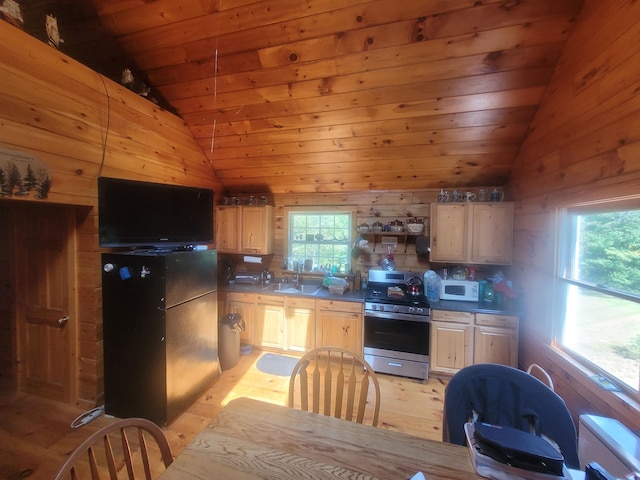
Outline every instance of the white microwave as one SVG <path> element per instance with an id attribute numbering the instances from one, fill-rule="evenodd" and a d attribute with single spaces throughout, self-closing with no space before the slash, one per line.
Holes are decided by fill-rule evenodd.
<path id="1" fill-rule="evenodd" d="M 477 281 L 447 279 L 441 281 L 440 300 L 447 300 L 472 301 L 478 301 L 479 297 L 479 285 Z"/>

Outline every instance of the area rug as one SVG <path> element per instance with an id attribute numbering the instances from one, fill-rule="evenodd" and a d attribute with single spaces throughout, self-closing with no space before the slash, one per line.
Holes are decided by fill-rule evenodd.
<path id="1" fill-rule="evenodd" d="M 283 376 L 287 377 L 290 376 L 298 360 L 298 358 L 269 353 L 266 353 L 257 361 L 256 366 L 261 372 L 279 376 Z"/>

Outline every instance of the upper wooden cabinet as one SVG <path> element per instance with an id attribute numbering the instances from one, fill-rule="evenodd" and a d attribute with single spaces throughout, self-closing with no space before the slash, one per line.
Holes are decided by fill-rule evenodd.
<path id="1" fill-rule="evenodd" d="M 262 205 L 258 206 L 222 206 L 216 207 L 216 247 L 220 253 L 272 254 L 274 249 L 274 207 L 270 205 Z"/>
<path id="2" fill-rule="evenodd" d="M 497 203 L 454 203 L 432 204 L 430 223 L 431 249 L 430 260 L 436 262 L 446 262 L 488 264 L 508 264 L 512 263 L 513 239 L 513 202 L 499 202 Z"/>

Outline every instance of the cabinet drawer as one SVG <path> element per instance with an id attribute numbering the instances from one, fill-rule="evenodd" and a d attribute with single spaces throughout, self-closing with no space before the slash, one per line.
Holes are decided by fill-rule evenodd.
<path id="1" fill-rule="evenodd" d="M 256 299 L 257 304 L 280 305 L 284 305 L 285 297 L 280 295 L 267 295 L 257 294 Z"/>
<path id="2" fill-rule="evenodd" d="M 431 320 L 434 321 L 449 322 L 469 324 L 473 323 L 474 314 L 467 312 L 452 311 L 438 310 L 431 310 Z"/>
<path id="3" fill-rule="evenodd" d="M 255 299 L 255 294 L 246 292 L 227 292 L 227 301 L 232 302 L 240 302 L 253 303 Z"/>
<path id="4" fill-rule="evenodd" d="M 316 309 L 316 300 L 309 298 L 304 298 L 292 296 L 288 296 L 286 302 L 289 307 L 305 308 L 312 309 Z"/>
<path id="5" fill-rule="evenodd" d="M 489 326 L 514 329 L 518 327 L 519 318 L 515 316 L 498 315 L 490 314 L 482 314 L 478 313 L 476 316 L 476 325 Z"/>
<path id="6" fill-rule="evenodd" d="M 329 300 L 317 300 L 317 308 L 320 310 L 327 310 L 334 311 L 347 312 L 361 314 L 362 312 L 362 304 L 355 302 L 349 302 Z"/>

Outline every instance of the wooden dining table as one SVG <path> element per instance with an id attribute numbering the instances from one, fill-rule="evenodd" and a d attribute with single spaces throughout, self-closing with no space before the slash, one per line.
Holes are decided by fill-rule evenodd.
<path id="1" fill-rule="evenodd" d="M 159 480 L 228 479 L 241 480 L 268 479 L 277 480 L 294 479 L 386 479 L 408 479 L 418 472 L 422 472 L 427 480 L 473 480 L 482 478 L 475 473 L 467 447 L 450 444 L 409 435 L 387 429 L 373 427 L 246 398 L 237 398 L 224 407 L 205 429 L 201 431 L 161 476 Z"/>

